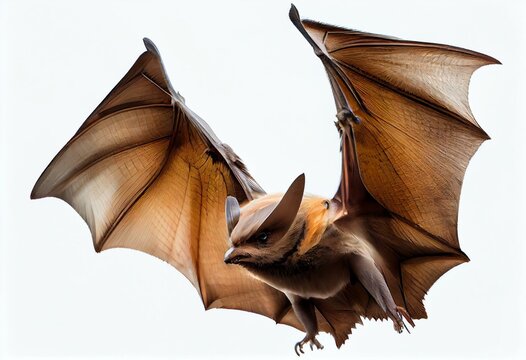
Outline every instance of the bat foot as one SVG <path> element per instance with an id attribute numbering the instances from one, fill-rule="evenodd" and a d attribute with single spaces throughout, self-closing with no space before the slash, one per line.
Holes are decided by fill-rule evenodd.
<path id="1" fill-rule="evenodd" d="M 294 349 L 297 355 L 299 356 L 304 353 L 303 348 L 304 345 L 308 343 L 311 350 L 312 351 L 313 351 L 315 347 L 320 350 L 324 348 L 322 344 L 316 339 L 315 335 L 310 336 L 306 334 L 305 338 L 300 341 L 300 342 L 296 343 Z"/>

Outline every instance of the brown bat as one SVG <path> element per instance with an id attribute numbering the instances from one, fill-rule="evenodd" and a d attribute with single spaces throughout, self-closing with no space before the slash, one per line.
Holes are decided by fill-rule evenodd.
<path id="1" fill-rule="evenodd" d="M 463 177 L 469 160 L 487 136 L 474 119 L 468 104 L 468 83 L 473 72 L 483 65 L 500 63 L 493 58 L 473 51 L 445 45 L 401 40 L 300 19 L 297 9 L 292 5 L 290 19 L 313 48 L 326 69 L 337 109 L 337 128 L 341 137 L 342 167 L 341 183 L 333 198 L 304 195 L 305 175 L 300 175 L 284 194 L 266 194 L 230 147 L 219 140 L 206 123 L 186 106 L 183 97 L 171 87 L 158 51 L 149 39 L 144 40 L 147 49 L 47 167 L 37 182 L 31 195 L 32 199 L 52 196 L 65 200 L 81 215 L 90 228 L 96 252 L 112 248 L 138 249 L 170 263 L 190 280 L 200 294 L 205 308 L 227 308 L 254 312 L 306 332 L 305 337 L 295 345 L 296 354 L 302 353 L 305 344 L 322 348 L 316 337 L 320 330 L 332 334 L 339 348 L 362 318 L 391 319 L 398 333 L 414 319 L 427 318 L 422 299 L 434 282 L 451 268 L 469 260 L 460 248 L 457 233 L 458 204 Z"/>

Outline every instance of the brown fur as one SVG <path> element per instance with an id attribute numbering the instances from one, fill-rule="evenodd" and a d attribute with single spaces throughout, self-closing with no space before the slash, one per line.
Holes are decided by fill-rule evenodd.
<path id="1" fill-rule="evenodd" d="M 275 235 L 271 234 L 266 244 L 259 244 L 250 240 L 260 232 L 259 226 L 269 214 L 269 209 L 273 209 L 282 198 L 283 194 L 272 194 L 257 199 L 242 207 L 239 222 L 232 233 L 231 240 L 237 253 L 249 256 L 241 262 L 254 276 L 281 291 L 307 298 L 326 298 L 334 295 L 344 287 L 350 279 L 348 255 L 352 253 L 366 253 L 366 245 L 356 237 L 342 232 L 333 224 L 334 212 L 328 205 L 328 200 L 321 197 L 308 195 L 303 197 L 301 204 L 293 223 L 285 233 L 276 228 Z"/>

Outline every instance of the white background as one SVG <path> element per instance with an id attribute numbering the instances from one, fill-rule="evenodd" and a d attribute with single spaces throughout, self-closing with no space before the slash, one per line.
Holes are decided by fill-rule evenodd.
<path id="1" fill-rule="evenodd" d="M 222 310 L 204 311 L 196 291 L 184 277 L 167 264 L 144 254 L 120 249 L 95 255 L 87 226 L 71 208 L 57 199 L 29 200 L 30 191 L 41 172 L 144 49 L 141 38 L 148 35 L 159 47 L 174 87 L 184 95 L 188 105 L 208 122 L 221 140 L 231 145 L 247 164 L 253 175 L 268 192 L 283 191 L 299 173 L 306 172 L 307 191 L 331 197 L 339 180 L 340 162 L 332 96 L 323 68 L 306 41 L 288 20 L 289 1 L 84 1 L 0 1 L 1 70 L 0 261 L 0 357 L 171 358 L 223 358 L 270 357 L 295 358 L 292 345 L 303 336 L 300 332 L 251 313 Z M 463 249 L 472 261 L 449 272 L 433 287 L 426 301 L 429 319 L 419 322 L 411 335 L 396 335 L 390 323 L 365 322 L 339 351 L 328 334 L 320 337 L 326 348 L 305 358 L 520 358 L 526 355 L 525 216 L 525 127 L 526 7 L 519 1 L 296 1 L 301 16 L 361 30 L 416 40 L 445 43 L 472 49 L 497 57 L 504 65 L 484 67 L 473 75 L 469 100 L 476 118 L 493 139 L 483 144 L 467 169 L 460 206 L 459 233 Z"/>

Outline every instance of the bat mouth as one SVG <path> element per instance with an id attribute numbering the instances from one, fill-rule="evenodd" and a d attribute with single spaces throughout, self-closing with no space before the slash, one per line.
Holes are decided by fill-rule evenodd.
<path id="1" fill-rule="evenodd" d="M 250 258 L 250 255 L 246 254 L 237 254 L 239 255 L 231 256 L 226 256 L 224 262 L 227 264 L 239 264 L 245 262 L 246 259 Z"/>
<path id="2" fill-rule="evenodd" d="M 232 247 L 226 251 L 224 258 L 224 262 L 227 264 L 239 264 L 245 262 L 248 258 L 252 257 L 248 254 L 243 252 L 240 252 L 237 248 L 233 247 Z"/>

